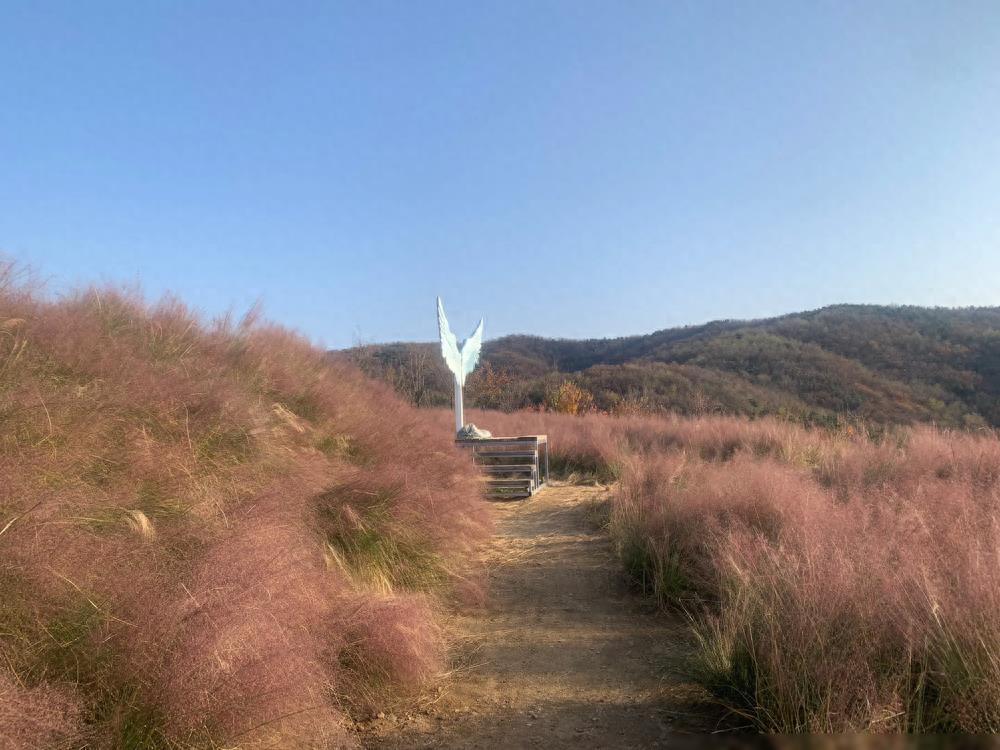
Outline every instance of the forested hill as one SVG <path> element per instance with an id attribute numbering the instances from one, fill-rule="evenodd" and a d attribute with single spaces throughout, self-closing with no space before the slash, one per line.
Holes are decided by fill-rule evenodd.
<path id="1" fill-rule="evenodd" d="M 471 405 L 508 409 L 544 404 L 566 410 L 591 408 L 626 412 L 671 410 L 683 413 L 718 412 L 750 415 L 777 414 L 804 421 L 827 422 L 846 415 L 884 422 L 932 421 L 949 426 L 1000 425 L 1000 308 L 928 308 L 909 306 L 840 305 L 765 320 L 716 322 L 615 339 L 569 340 L 517 335 L 489 341 L 484 345 L 483 364 L 470 379 L 466 392 Z M 434 343 L 366 345 L 334 354 L 353 358 L 366 372 L 389 382 L 418 405 L 447 405 L 452 397 L 450 379 Z"/>

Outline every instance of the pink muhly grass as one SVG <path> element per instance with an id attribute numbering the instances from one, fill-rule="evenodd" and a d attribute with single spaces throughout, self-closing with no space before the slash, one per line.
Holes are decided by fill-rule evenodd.
<path id="1" fill-rule="evenodd" d="M 921 428 L 884 443 L 840 436 L 817 442 L 817 465 L 789 460 L 787 451 L 760 458 L 744 438 L 731 461 L 721 462 L 680 452 L 637 456 L 630 460 L 611 506 L 611 528 L 628 567 L 664 599 L 684 607 L 694 616 L 700 640 L 699 674 L 729 705 L 767 731 L 996 731 L 1000 724 L 999 672 L 1000 632 L 995 616 L 1000 602 L 1000 495 L 995 472 L 997 449 L 995 438 L 948 434 Z"/>
<path id="2" fill-rule="evenodd" d="M 415 690 L 441 671 L 443 664 L 442 640 L 430 600 L 425 595 L 411 594 L 392 596 L 368 596 L 360 601 L 344 623 L 346 643 L 339 656 L 339 667 L 347 673 L 354 688 L 353 693 L 342 698 L 367 710 L 389 702 L 393 693 L 401 690 Z"/>
<path id="3" fill-rule="evenodd" d="M 87 739 L 97 746 L 237 743 L 243 746 L 302 746 L 344 739 L 340 708 L 371 689 L 358 660 L 372 659 L 386 694 L 409 690 L 440 668 L 441 636 L 433 622 L 435 602 L 477 589 L 472 551 L 489 530 L 473 470 L 429 414 L 416 410 L 293 334 L 252 320 L 204 323 L 174 299 L 148 306 L 134 293 L 110 289 L 86 290 L 55 302 L 41 298 L 0 267 L 0 467 L 5 480 L 0 486 L 0 654 L 13 675 L 0 693 L 0 716 L 48 696 L 72 695 L 72 720 L 17 724 L 22 746 L 44 746 L 72 723 L 87 726 Z M 411 635 L 410 647 L 399 650 L 385 633 Z M 381 603 L 377 615 L 356 608 L 370 597 Z M 340 663 L 346 649 L 353 655 L 352 670 Z"/>
<path id="4" fill-rule="evenodd" d="M 0 671 L 0 746 L 8 750 L 35 750 L 42 747 L 54 750 L 67 750 L 80 746 L 85 737 L 79 702 L 67 686 L 39 685 L 29 688 L 5 671 Z"/>
<path id="5" fill-rule="evenodd" d="M 955 731 L 989 733 L 1000 730 L 1000 474 L 1000 440 L 991 432 L 972 434 L 926 427 L 883 429 L 849 427 L 836 432 L 806 428 L 772 419 L 573 416 L 543 413 L 502 414 L 477 412 L 473 421 L 495 432 L 547 432 L 561 468 L 588 465 L 593 475 L 620 479 L 610 499 L 609 529 L 629 574 L 666 604 L 684 609 L 692 619 L 699 645 L 693 669 L 726 705 L 761 729 L 776 732 L 874 731 L 879 732 Z"/>

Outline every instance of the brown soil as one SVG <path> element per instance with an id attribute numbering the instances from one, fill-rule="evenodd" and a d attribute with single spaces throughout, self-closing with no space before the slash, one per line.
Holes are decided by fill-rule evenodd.
<path id="1" fill-rule="evenodd" d="M 608 489 L 555 483 L 527 501 L 492 503 L 497 532 L 485 554 L 491 597 L 486 607 L 454 614 L 448 624 L 457 645 L 453 669 L 433 696 L 422 704 L 375 718 L 361 727 L 363 744 L 369 748 L 501 748 L 542 747 L 551 750 L 574 747 L 639 748 L 698 745 L 694 734 L 713 730 L 715 723 L 704 710 L 704 693 L 684 678 L 682 665 L 692 645 L 683 622 L 657 611 L 626 586 L 608 538 L 595 521 Z"/>

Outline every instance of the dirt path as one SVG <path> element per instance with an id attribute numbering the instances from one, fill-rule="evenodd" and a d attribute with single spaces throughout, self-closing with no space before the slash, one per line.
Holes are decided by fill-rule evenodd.
<path id="1" fill-rule="evenodd" d="M 433 702 L 398 716 L 383 716 L 371 724 L 363 738 L 366 748 L 513 748 L 538 746 L 551 750 L 574 747 L 638 748 L 683 746 L 711 724 L 693 708 L 702 694 L 680 676 L 680 665 L 690 645 L 683 625 L 653 610 L 626 587 L 606 535 L 597 529 L 590 515 L 606 489 L 554 484 L 528 501 L 491 504 L 498 528 L 486 555 L 490 581 L 490 601 L 485 608 L 455 615 L 449 624 L 459 644 L 454 671 Z"/>

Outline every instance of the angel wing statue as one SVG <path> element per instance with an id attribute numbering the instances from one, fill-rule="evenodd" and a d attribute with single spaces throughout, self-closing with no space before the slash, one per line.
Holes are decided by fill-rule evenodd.
<path id="1" fill-rule="evenodd" d="M 464 425 L 463 394 L 463 387 L 467 376 L 472 372 L 479 360 L 482 342 L 483 326 L 482 318 L 472 334 L 460 345 L 451 330 L 446 317 L 441 299 L 437 297 L 437 313 L 442 355 L 455 380 L 455 393 L 454 402 L 456 425 L 456 433 L 461 431 Z"/>

